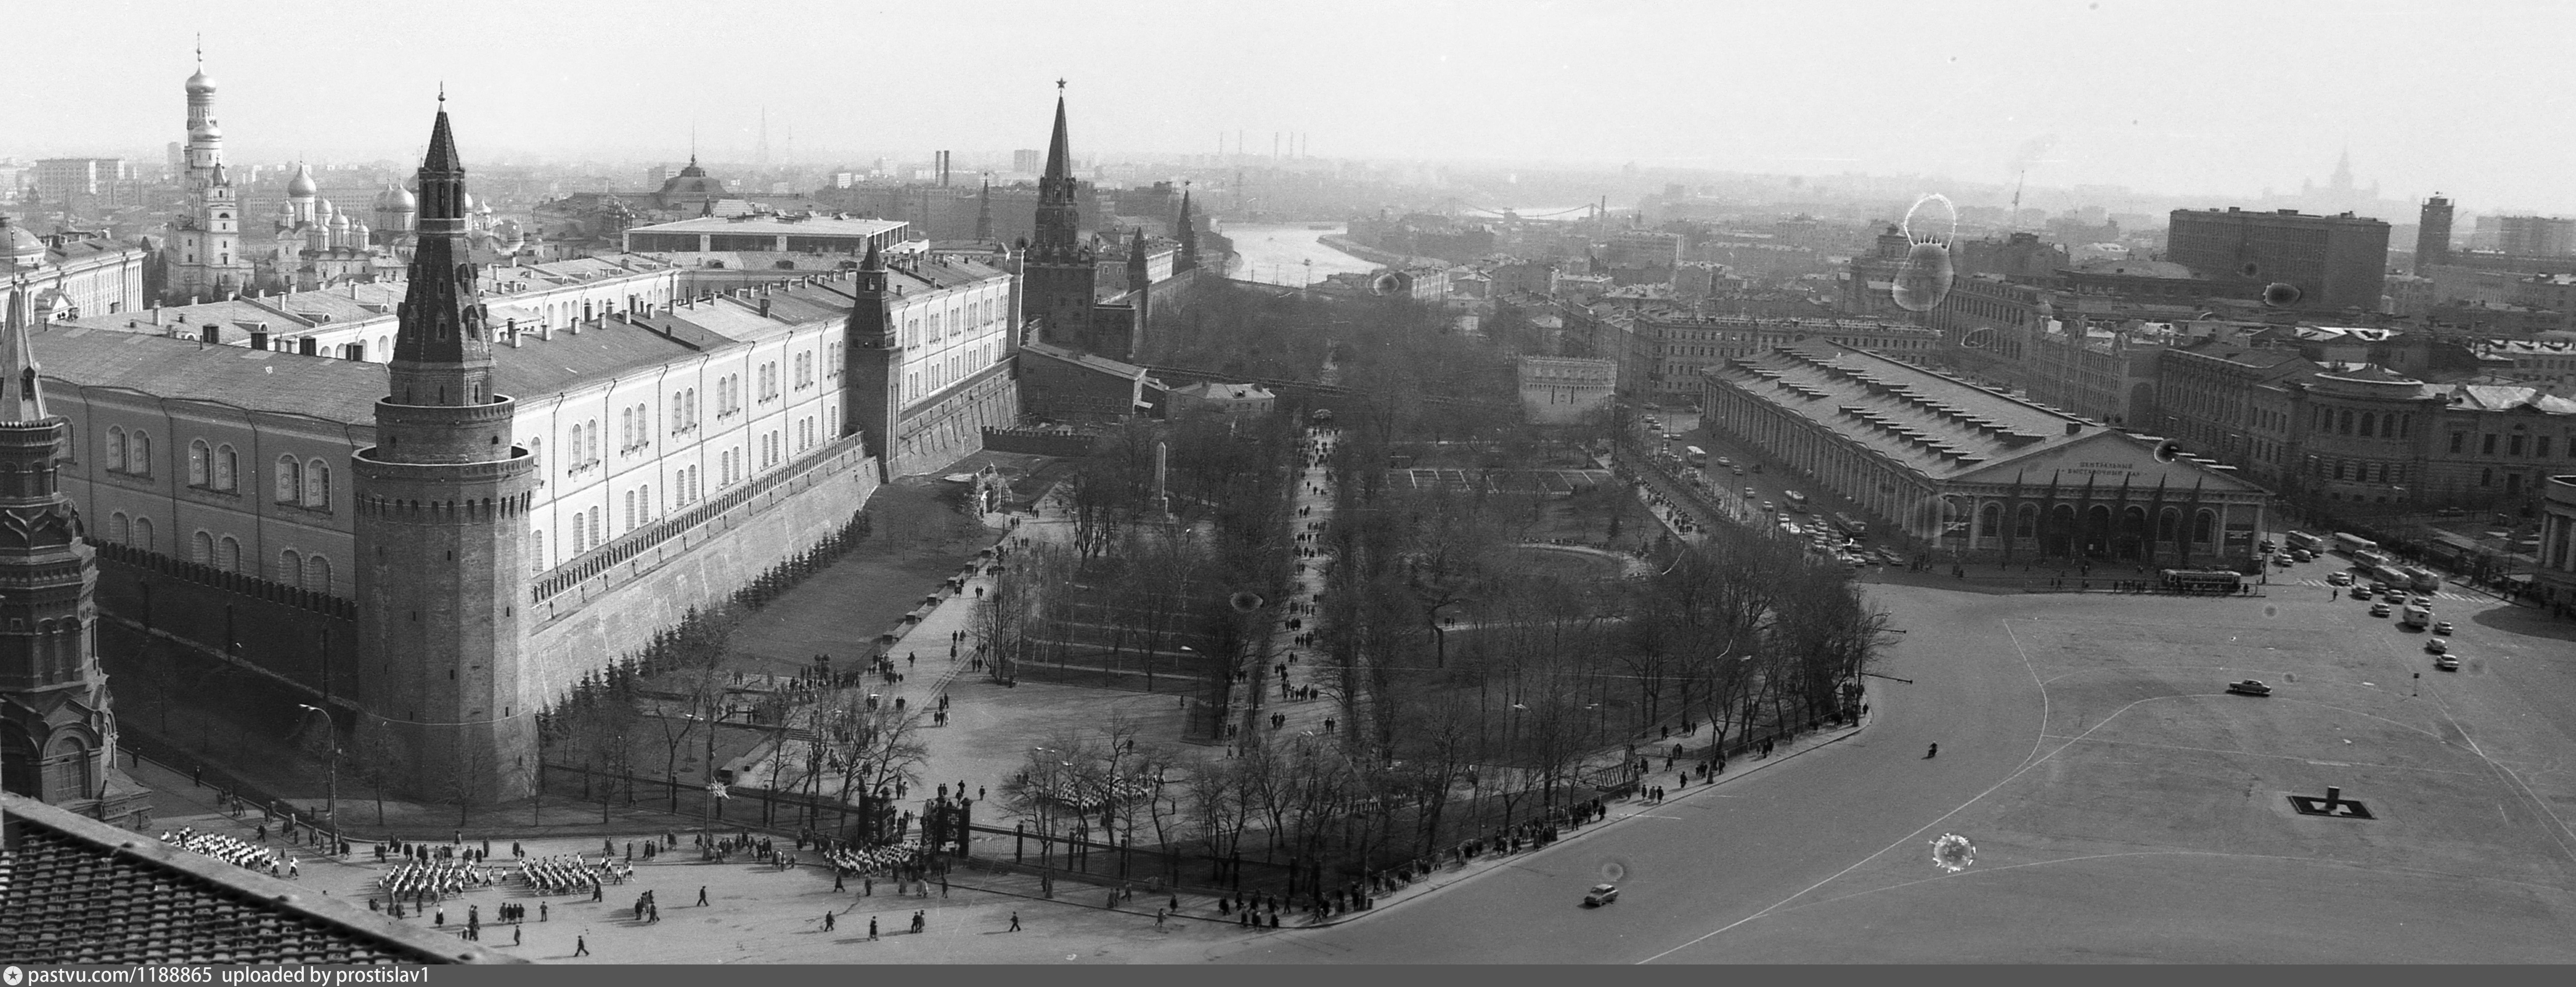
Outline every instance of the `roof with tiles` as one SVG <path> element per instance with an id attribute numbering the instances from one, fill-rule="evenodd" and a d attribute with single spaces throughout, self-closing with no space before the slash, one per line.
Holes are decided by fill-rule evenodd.
<path id="1" fill-rule="evenodd" d="M 84 388 L 120 389 L 174 399 L 205 402 L 258 412 L 306 416 L 336 423 L 372 423 L 375 402 L 389 392 L 386 368 L 380 364 L 229 346 L 207 346 L 196 341 L 140 333 L 105 331 L 79 326 L 60 328 L 44 326 L 31 333 L 31 343 L 47 380 Z"/>
<path id="2" fill-rule="evenodd" d="M 1713 367 L 1708 376 L 1845 436 L 1885 459 L 1933 479 L 1948 480 L 2110 433 L 2097 423 L 1871 353 L 1820 340 L 1806 340 Z"/>
<path id="3" fill-rule="evenodd" d="M 15 795 L 0 794 L 0 875 L 0 954 L 12 961 L 69 964 L 506 964 L 527 962 L 450 936 L 406 925 L 333 897 Z"/>

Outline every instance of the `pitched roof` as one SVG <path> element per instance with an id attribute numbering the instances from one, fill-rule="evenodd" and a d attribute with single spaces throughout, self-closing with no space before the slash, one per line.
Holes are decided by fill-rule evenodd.
<path id="1" fill-rule="evenodd" d="M 0 856 L 6 856 L 5 883 L 0 883 L 0 954 L 13 961 L 61 964 L 503 964 L 527 962 L 475 944 L 387 918 L 342 900 L 12 794 L 0 794 Z"/>
<path id="2" fill-rule="evenodd" d="M 627 233 L 740 234 L 749 235 L 827 237 L 855 237 L 880 235 L 904 228 L 908 224 L 898 221 L 850 218 L 822 215 L 794 218 L 776 215 L 756 215 L 737 218 L 703 217 L 630 228 Z"/>
<path id="3" fill-rule="evenodd" d="M 388 372 L 383 364 L 227 346 L 207 346 L 194 341 L 132 332 L 105 331 L 77 326 L 32 332 L 29 340 L 46 380 L 80 387 L 122 389 L 179 400 L 204 401 L 259 412 L 306 416 L 337 424 L 373 422 L 374 403 L 388 393 Z"/>
<path id="4" fill-rule="evenodd" d="M 697 352 L 697 348 L 682 344 L 669 336 L 616 320 L 602 320 L 587 325 L 582 332 L 556 331 L 551 340 L 523 332 L 518 345 L 493 346 L 493 389 L 520 400 L 550 396 L 578 386 L 584 381 L 608 378 L 628 370 L 656 365 Z M 372 421 L 372 397 L 367 417 L 358 420 Z"/>

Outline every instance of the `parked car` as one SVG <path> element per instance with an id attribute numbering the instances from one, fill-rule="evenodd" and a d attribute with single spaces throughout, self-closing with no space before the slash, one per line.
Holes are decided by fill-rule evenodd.
<path id="1" fill-rule="evenodd" d="M 2327 579 L 2330 585 L 2337 586 L 2347 586 L 2354 582 L 2349 572 L 2338 572 L 2330 573 Z"/>
<path id="2" fill-rule="evenodd" d="M 1596 884 L 1584 895 L 1583 902 L 1584 907 L 1599 907 L 1615 902 L 1619 894 L 1619 888 L 1614 884 Z"/>
<path id="3" fill-rule="evenodd" d="M 2447 639 L 2440 637 L 2429 637 L 2425 644 L 2425 650 L 2429 653 L 2436 655 L 2443 655 L 2448 653 Z"/>
<path id="4" fill-rule="evenodd" d="M 2257 542 L 2256 549 L 2258 553 L 2270 553 L 2274 551 L 2275 547 L 2275 543 L 2271 540 L 2267 538 Z"/>
<path id="5" fill-rule="evenodd" d="M 2436 658 L 2435 663 L 2438 670 L 2456 672 L 2459 668 L 2462 660 L 2456 655 L 2445 653 Z"/>
<path id="6" fill-rule="evenodd" d="M 2315 557 L 2311 552 L 2305 549 L 2294 549 L 2291 553 L 2292 558 L 2297 562 L 2302 563 L 2307 563 L 2313 561 Z"/>
<path id="7" fill-rule="evenodd" d="M 2377 602 L 2370 607 L 2370 616 L 2377 618 L 2384 618 L 2391 615 L 2392 609 L 2387 602 Z"/>
<path id="8" fill-rule="evenodd" d="M 2230 683 L 2226 686 L 2226 691 L 2233 694 L 2262 697 L 2270 695 L 2272 690 L 2268 685 L 2259 680 L 2248 679 Z"/>
<path id="9" fill-rule="evenodd" d="M 2454 633 L 2454 626 L 2451 621 L 2443 620 L 2432 624 L 2431 634 L 2447 637 Z"/>
<path id="10" fill-rule="evenodd" d="M 2351 587 L 2349 595 L 2352 599 L 2359 600 L 2366 600 L 2371 599 L 2373 595 L 2367 587 L 2355 584 Z"/>

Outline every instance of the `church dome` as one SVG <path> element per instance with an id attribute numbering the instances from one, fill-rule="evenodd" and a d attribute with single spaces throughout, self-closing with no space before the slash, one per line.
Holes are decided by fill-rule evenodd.
<path id="1" fill-rule="evenodd" d="M 286 194 L 290 197 L 311 197 L 318 194 L 318 187 L 311 177 L 308 168 L 300 163 L 286 188 Z"/>
<path id="2" fill-rule="evenodd" d="M 478 202 L 472 194 L 470 192 L 463 194 L 462 201 L 463 211 L 468 214 L 473 213 L 477 211 Z"/>
<path id="3" fill-rule="evenodd" d="M 315 209 L 316 215 L 326 221 L 337 212 L 336 208 L 329 200 L 325 199 L 319 202 Z"/>
<path id="4" fill-rule="evenodd" d="M 413 194 L 397 185 L 388 182 L 386 189 L 377 196 L 374 205 L 378 211 L 417 212 L 417 199 Z"/>
<path id="5" fill-rule="evenodd" d="M 216 139 L 223 136 L 219 126 L 210 121 L 191 129 L 189 133 L 192 140 L 199 139 Z"/>
<path id="6" fill-rule="evenodd" d="M 201 70 L 191 75 L 186 81 L 185 86 L 187 92 L 193 94 L 205 93 L 210 94 L 216 91 L 217 86 L 214 80 Z"/>

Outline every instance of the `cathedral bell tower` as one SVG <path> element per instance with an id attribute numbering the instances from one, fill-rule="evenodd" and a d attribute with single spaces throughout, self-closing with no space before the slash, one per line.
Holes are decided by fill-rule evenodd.
<path id="1" fill-rule="evenodd" d="M 376 444 L 353 454 L 362 731 L 386 731 L 411 762 L 400 784 L 415 794 L 451 800 L 467 789 L 484 799 L 520 798 L 534 789 L 537 754 L 533 696 L 526 683 L 521 625 L 515 609 L 527 593 L 521 545 L 534 482 L 534 459 L 512 439 L 514 401 L 492 390 L 492 335 L 469 258 L 465 181 L 442 100 L 419 172 L 417 236 L 391 360 L 388 395 L 376 404 Z"/>
<path id="2" fill-rule="evenodd" d="M 5 325 L 0 325 L 0 788 L 106 821 L 134 824 L 148 793 L 123 775 L 115 763 L 116 728 L 106 677 L 95 658 L 94 558 L 69 497 L 58 490 L 55 462 L 65 436 L 63 420 L 48 411 L 42 398 L 39 368 L 29 347 L 27 328 L 32 319 L 32 292 L 18 291 L 6 299 Z"/>
<path id="3" fill-rule="evenodd" d="M 882 480 L 903 474 L 896 461 L 899 451 L 892 430 L 899 425 L 904 398 L 902 379 L 905 351 L 893 312 L 887 270 L 873 241 L 855 273 L 854 302 L 848 318 L 845 354 L 846 387 L 843 392 L 845 426 L 864 436 L 864 447 L 879 460 Z"/>

